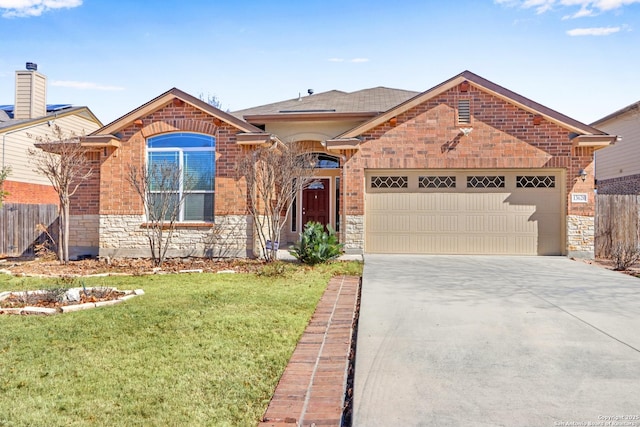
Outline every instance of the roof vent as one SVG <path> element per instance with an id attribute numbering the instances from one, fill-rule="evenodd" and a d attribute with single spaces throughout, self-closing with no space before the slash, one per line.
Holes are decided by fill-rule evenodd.
<path id="1" fill-rule="evenodd" d="M 460 99 L 458 102 L 458 124 L 471 124 L 471 108 L 470 99 Z"/>
<path id="2" fill-rule="evenodd" d="M 313 95 L 314 91 L 313 89 L 308 89 L 307 91 L 308 95 Z"/>
<path id="3" fill-rule="evenodd" d="M 30 71 L 37 71 L 37 64 L 32 62 L 27 62 L 26 65 L 26 69 Z"/>

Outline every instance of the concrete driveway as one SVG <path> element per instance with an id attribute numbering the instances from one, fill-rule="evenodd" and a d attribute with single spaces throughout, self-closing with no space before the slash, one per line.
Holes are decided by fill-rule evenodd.
<path id="1" fill-rule="evenodd" d="M 640 425 L 640 279 L 560 257 L 434 256 L 366 255 L 357 345 L 353 423 L 354 427 L 399 426 L 498 426 Z"/>

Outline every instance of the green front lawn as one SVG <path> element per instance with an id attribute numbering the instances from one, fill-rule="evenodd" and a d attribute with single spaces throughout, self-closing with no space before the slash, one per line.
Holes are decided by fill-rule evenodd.
<path id="1" fill-rule="evenodd" d="M 357 263 L 336 263 L 312 268 L 286 266 L 284 275 L 272 275 L 277 268 L 269 267 L 266 275 L 246 274 L 193 274 L 95 278 L 83 279 L 86 286 L 114 286 L 120 289 L 143 289 L 146 294 L 115 306 L 47 317 L 0 315 L 0 426 L 201 426 L 255 426 L 264 412 L 274 389 L 330 277 L 337 272 L 361 275 L 361 265 Z M 32 289 L 56 286 L 56 282 L 0 276 L 0 291 Z"/>

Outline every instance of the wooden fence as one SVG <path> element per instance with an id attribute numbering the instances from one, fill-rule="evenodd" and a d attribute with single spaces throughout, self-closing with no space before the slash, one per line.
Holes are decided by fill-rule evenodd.
<path id="1" fill-rule="evenodd" d="M 612 249 L 616 244 L 621 244 L 625 247 L 638 247 L 640 244 L 640 195 L 603 195 L 597 194 L 596 199 L 595 226 L 595 254 L 596 258 L 610 258 Z"/>
<path id="2" fill-rule="evenodd" d="M 57 221 L 58 215 L 57 206 L 52 204 L 17 204 L 5 203 L 0 209 L 0 255 L 13 256 L 30 256 L 34 255 L 35 246 L 42 243 L 48 238 L 44 232 L 38 229 L 40 224 L 46 228 L 48 233 L 55 238 L 57 234 Z"/>

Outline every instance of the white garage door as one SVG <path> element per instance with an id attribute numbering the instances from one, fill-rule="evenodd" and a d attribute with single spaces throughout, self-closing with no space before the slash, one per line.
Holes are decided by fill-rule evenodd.
<path id="1" fill-rule="evenodd" d="M 425 170 L 419 171 L 393 170 L 389 171 L 369 170 L 366 174 L 365 233 L 365 251 L 369 253 L 475 254 L 560 255 L 564 253 L 564 183 L 562 170 Z"/>

